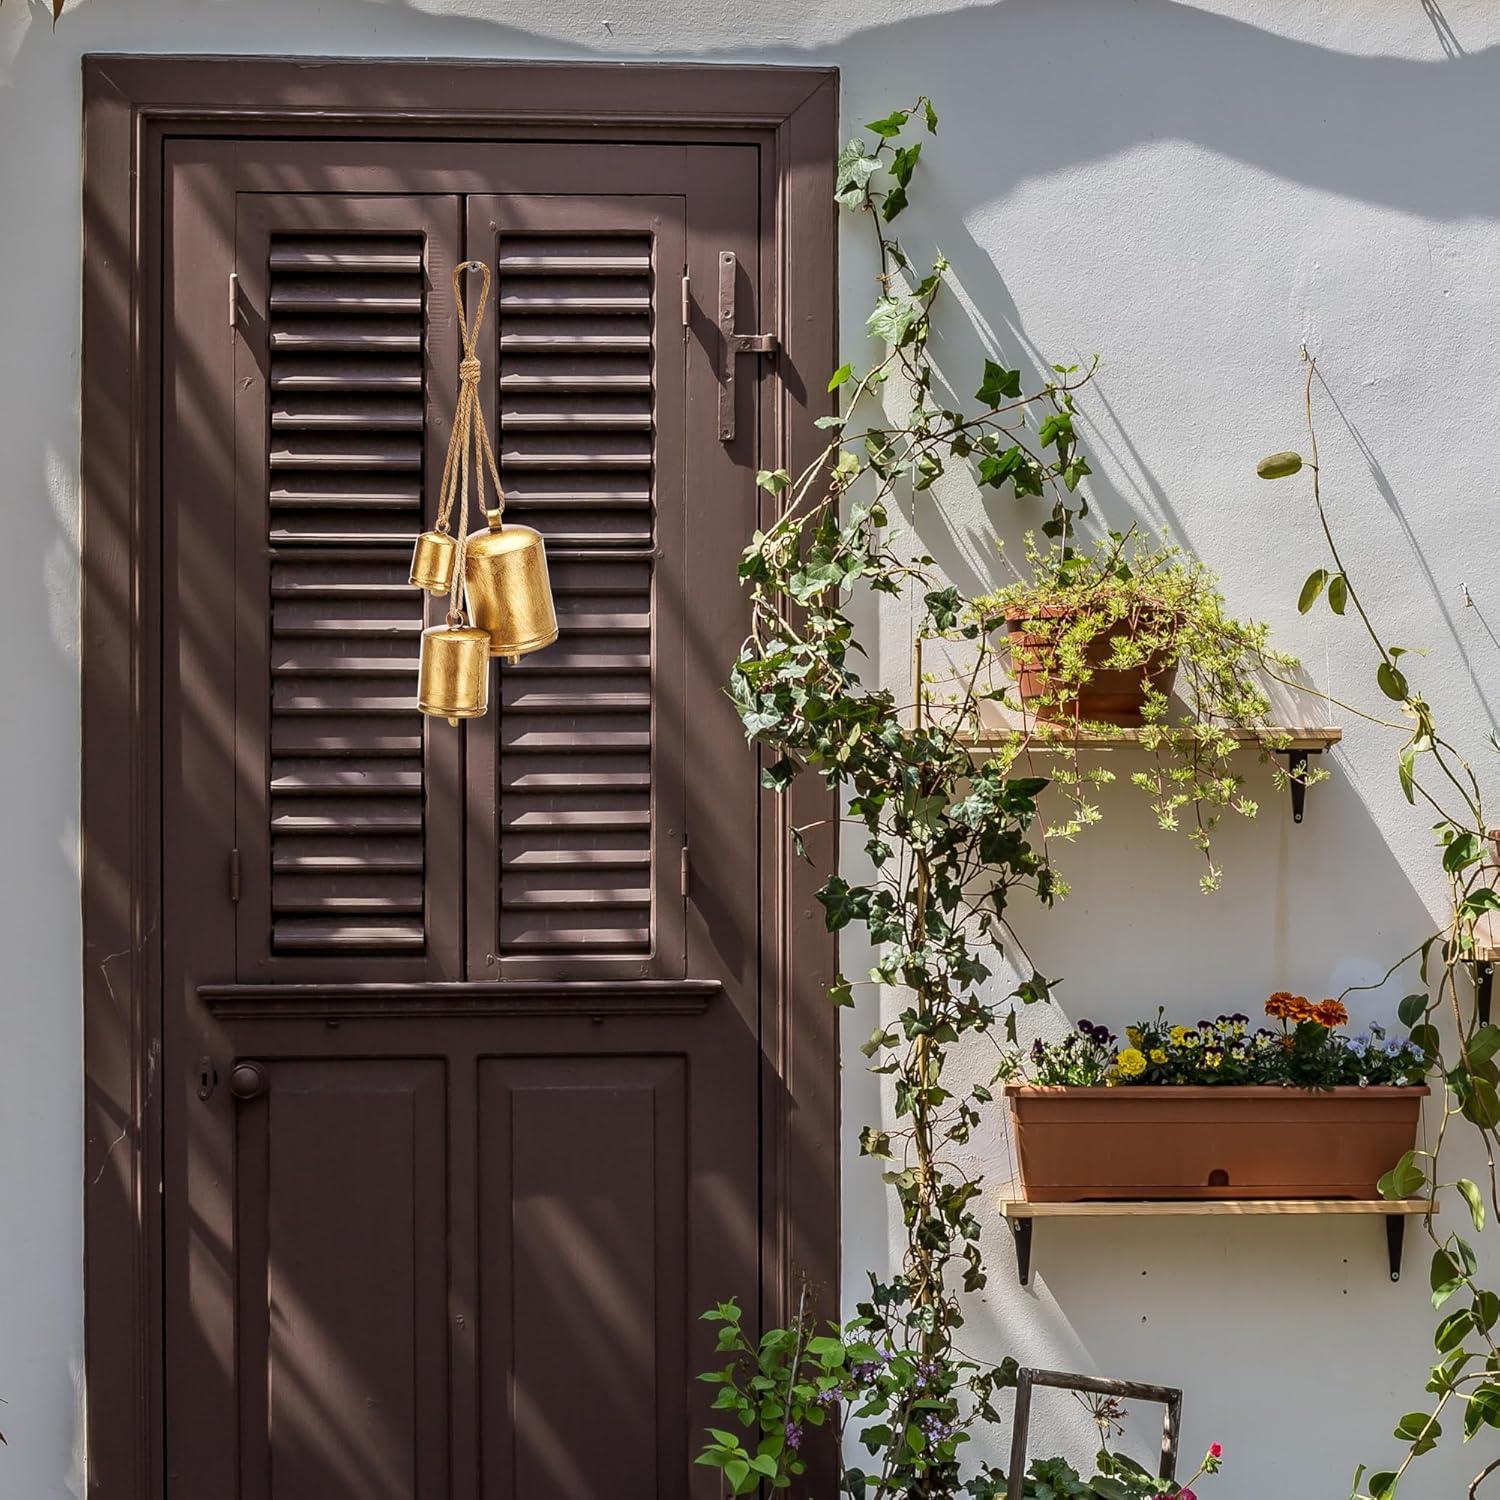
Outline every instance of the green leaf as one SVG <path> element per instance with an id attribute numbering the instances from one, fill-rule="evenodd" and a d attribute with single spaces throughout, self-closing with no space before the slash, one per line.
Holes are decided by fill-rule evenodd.
<path id="1" fill-rule="evenodd" d="M 1462 1309 L 1446 1317 L 1439 1325 L 1434 1335 L 1434 1344 L 1439 1353 L 1447 1353 L 1461 1345 L 1466 1337 L 1473 1330 L 1473 1317 L 1470 1309 Z"/>
<path id="2" fill-rule="evenodd" d="M 1462 832 L 1451 839 L 1444 849 L 1442 863 L 1444 870 L 1450 873 L 1457 873 L 1468 866 L 1478 862 L 1485 857 L 1485 848 L 1480 839 L 1473 832 Z"/>
<path id="3" fill-rule="evenodd" d="M 1471 1077 L 1462 1100 L 1462 1114 L 1472 1123 L 1487 1131 L 1500 1126 L 1500 1096 L 1494 1083 L 1483 1077 Z"/>
<path id="4" fill-rule="evenodd" d="M 1476 1232 L 1482 1232 L 1485 1218 L 1485 1204 L 1479 1188 L 1471 1179 L 1459 1179 L 1455 1186 L 1468 1205 Z"/>
<path id="5" fill-rule="evenodd" d="M 791 482 L 789 473 L 784 469 L 757 471 L 756 482 L 759 487 L 773 494 L 779 493 L 783 489 Z"/>
<path id="6" fill-rule="evenodd" d="M 1462 1270 L 1446 1250 L 1439 1248 L 1434 1254 L 1430 1270 L 1430 1282 L 1433 1307 L 1438 1310 L 1463 1284 L 1465 1279 Z"/>
<path id="7" fill-rule="evenodd" d="M 1415 1026 L 1425 1013 L 1429 1002 L 1426 993 L 1406 995 L 1399 1004 L 1397 1014 L 1402 1024 L 1408 1027 Z"/>
<path id="8" fill-rule="evenodd" d="M 1300 613 L 1305 614 L 1309 612 L 1323 591 L 1329 576 L 1327 570 L 1319 569 L 1311 573 L 1305 582 L 1299 595 L 1297 607 Z"/>
<path id="9" fill-rule="evenodd" d="M 1269 455 L 1260 460 L 1256 467 L 1258 475 L 1264 479 L 1277 479 L 1292 476 L 1299 472 L 1303 465 L 1301 455 L 1293 451 L 1284 451 Z"/>
<path id="10" fill-rule="evenodd" d="M 1470 893 L 1460 905 L 1460 914 L 1470 919 L 1475 918 L 1487 912 L 1500 909 L 1500 893 L 1489 887 L 1480 887 Z"/>
<path id="11" fill-rule="evenodd" d="M 1418 1456 L 1432 1450 L 1441 1434 L 1441 1425 L 1428 1413 L 1413 1412 L 1404 1416 L 1396 1427 L 1394 1435 L 1400 1440 L 1412 1445 L 1413 1456 Z"/>
<path id="12" fill-rule="evenodd" d="M 887 139 L 898 135 L 904 126 L 908 117 L 908 111 L 898 110 L 879 120 L 868 122 L 864 128 L 879 136 Z"/>
<path id="13" fill-rule="evenodd" d="M 849 363 L 845 363 L 838 368 L 831 377 L 826 387 L 827 391 L 832 392 L 849 380 L 853 372 L 853 366 Z"/>
<path id="14" fill-rule="evenodd" d="M 1408 1199 L 1420 1192 L 1427 1182 L 1427 1175 L 1416 1163 L 1415 1151 L 1407 1151 L 1394 1168 L 1379 1178 L 1378 1191 L 1382 1199 L 1393 1201 Z"/>
<path id="15" fill-rule="evenodd" d="M 938 117 L 931 100 L 923 99 L 925 124 L 930 134 L 936 134 L 938 127 Z"/>
<path id="16" fill-rule="evenodd" d="M 1410 805 L 1415 805 L 1415 780 L 1414 771 L 1416 752 L 1415 748 L 1408 746 L 1401 754 L 1398 765 L 1398 775 L 1402 791 Z"/>
<path id="17" fill-rule="evenodd" d="M 1348 600 L 1348 587 L 1346 578 L 1341 572 L 1328 579 L 1327 594 L 1329 606 L 1336 615 L 1343 616 Z"/>
<path id="18" fill-rule="evenodd" d="M 1475 1067 L 1489 1060 L 1500 1048 L 1500 1028 L 1487 1023 L 1477 1029 L 1467 1043 L 1466 1049 L 1469 1065 Z"/>
<path id="19" fill-rule="evenodd" d="M 1021 392 L 1021 374 L 1019 370 L 1009 369 L 990 359 L 985 359 L 982 384 L 976 393 L 976 399 L 987 407 L 997 407 L 1003 400 L 1019 398 Z"/>
<path id="20" fill-rule="evenodd" d="M 1383 693 L 1393 701 L 1404 702 L 1409 695 L 1408 685 L 1403 673 L 1390 662 L 1382 661 L 1377 670 L 1377 681 Z"/>
<path id="21" fill-rule="evenodd" d="M 1391 1471 L 1381 1471 L 1370 1476 L 1368 1483 L 1370 1500 L 1393 1500 L 1397 1492 L 1398 1474 Z"/>
<path id="22" fill-rule="evenodd" d="M 889 169 L 893 178 L 903 189 L 909 184 L 922 150 L 921 143 L 916 143 L 911 146 L 900 148 L 895 153 Z"/>

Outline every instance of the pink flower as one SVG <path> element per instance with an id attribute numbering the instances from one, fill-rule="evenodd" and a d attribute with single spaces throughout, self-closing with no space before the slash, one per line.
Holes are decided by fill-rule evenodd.
<path id="1" fill-rule="evenodd" d="M 1195 1492 L 1189 1488 L 1183 1488 L 1178 1495 L 1177 1500 L 1197 1500 Z"/>
<path id="2" fill-rule="evenodd" d="M 1216 1441 L 1210 1444 L 1209 1451 L 1209 1455 L 1215 1459 L 1221 1459 L 1223 1455 L 1223 1448 L 1221 1443 Z"/>

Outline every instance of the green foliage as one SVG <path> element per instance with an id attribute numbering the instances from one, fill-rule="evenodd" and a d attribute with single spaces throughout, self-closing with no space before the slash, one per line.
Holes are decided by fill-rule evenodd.
<path id="1" fill-rule="evenodd" d="M 1023 669 L 1038 674 L 1039 691 L 1024 701 L 1010 690 L 1007 704 L 1035 716 L 1038 735 L 1056 734 L 1052 748 L 1060 768 L 1054 777 L 1068 799 L 1069 817 L 1045 830 L 1049 837 L 1073 838 L 1099 816 L 1089 799 L 1094 787 L 1114 778 L 1107 769 L 1080 775 L 1075 740 L 1080 731 L 1109 732 L 1110 725 L 1088 722 L 1079 695 L 1100 671 L 1142 670 L 1148 678 L 1142 737 L 1152 763 L 1130 779 L 1149 795 L 1159 826 L 1174 831 L 1189 814 L 1188 836 L 1206 855 L 1205 890 L 1217 889 L 1223 875 L 1211 858 L 1211 832 L 1226 809 L 1250 818 L 1257 811 L 1230 759 L 1243 746 L 1232 730 L 1259 730 L 1263 757 L 1286 742 L 1266 721 L 1271 706 L 1261 679 L 1283 676 L 1297 666 L 1294 658 L 1270 648 L 1266 626 L 1231 618 L 1213 573 L 1169 543 L 1150 543 L 1133 530 L 1110 533 L 1082 549 L 1066 538 L 1042 550 L 1031 533 L 1025 541 L 1029 578 L 971 601 L 965 619 L 981 648 L 1007 656 L 1018 681 Z M 1017 739 L 1007 749 L 1011 765 L 1029 753 L 1029 739 Z M 1179 701 L 1167 697 L 1175 677 Z"/>
<path id="2" fill-rule="evenodd" d="M 1486 1195 L 1470 1178 L 1444 1183 L 1441 1162 L 1453 1126 L 1467 1121 L 1491 1164 L 1500 1141 L 1500 1029 L 1477 1016 L 1472 987 L 1477 924 L 1500 906 L 1487 856 L 1489 825 L 1478 776 L 1440 731 L 1431 707 L 1398 664 L 1407 649 L 1385 643 L 1345 566 L 1323 504 L 1313 407 L 1318 365 L 1308 356 L 1303 401 L 1311 446 L 1311 499 L 1333 563 L 1309 576 L 1298 605 L 1306 613 L 1325 587 L 1335 616 L 1351 608 L 1375 656 L 1375 686 L 1402 711 L 1394 757 L 1397 784 L 1409 805 L 1425 804 L 1440 815 L 1435 830 L 1441 873 L 1448 886 L 1449 910 L 1446 920 L 1417 944 L 1391 971 L 1417 960 L 1424 989 L 1402 999 L 1398 1014 L 1432 1073 L 1443 1085 L 1441 1124 L 1430 1152 L 1408 1152 L 1379 1182 L 1383 1198 L 1437 1197 L 1450 1188 L 1463 1217 L 1480 1233 L 1486 1223 Z M 1368 1473 L 1363 1465 L 1354 1474 L 1353 1500 L 1392 1500 L 1412 1463 L 1446 1440 L 1441 1415 L 1453 1404 L 1463 1411 L 1463 1441 L 1468 1442 L 1484 1427 L 1500 1428 L 1500 1349 L 1493 1334 L 1500 1317 L 1500 1294 L 1476 1281 L 1477 1252 L 1458 1232 L 1440 1234 L 1429 1217 L 1425 1227 L 1434 1247 L 1429 1279 L 1434 1309 L 1444 1313 L 1432 1336 L 1437 1358 L 1427 1381 L 1432 1407 L 1402 1416 L 1393 1433 L 1406 1450 L 1398 1467 Z M 1278 454 L 1257 466 L 1265 478 L 1285 477 L 1303 468 L 1297 454 Z M 1471 1498 L 1500 1465 L 1491 1463 L 1467 1487 Z M 1496 1206 L 1492 1172 L 1488 1206 Z"/>

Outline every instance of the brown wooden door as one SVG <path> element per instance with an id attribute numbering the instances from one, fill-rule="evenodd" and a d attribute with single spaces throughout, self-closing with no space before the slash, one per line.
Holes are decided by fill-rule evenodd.
<path id="1" fill-rule="evenodd" d="M 712 1342 L 697 1312 L 728 1294 L 758 1305 L 763 1240 L 761 978 L 756 774 L 720 685 L 745 625 L 733 564 L 756 519 L 756 372 L 741 359 L 736 442 L 718 440 L 717 262 L 737 255 L 741 332 L 774 296 L 760 242 L 761 165 L 753 148 L 689 144 L 184 141 L 168 148 L 164 209 L 163 496 L 165 1410 L 168 1493 L 205 1500 L 626 1500 L 714 1493 L 690 1460 Z M 457 380 L 449 273 L 463 256 L 483 256 L 498 276 L 482 357 L 512 513 L 547 535 L 562 628 L 557 646 L 497 672 L 490 716 L 456 731 L 413 710 L 422 597 L 404 585 L 411 535 L 431 520 Z"/>

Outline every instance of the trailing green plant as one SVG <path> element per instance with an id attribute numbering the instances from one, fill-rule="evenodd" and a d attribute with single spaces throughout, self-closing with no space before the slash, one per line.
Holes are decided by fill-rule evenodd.
<path id="1" fill-rule="evenodd" d="M 1089 791 L 1115 777 L 1105 768 L 1079 769 L 1079 733 L 1110 733 L 1112 725 L 1089 721 L 1081 694 L 1102 673 L 1140 671 L 1145 688 L 1140 735 L 1152 765 L 1131 775 L 1131 782 L 1148 793 L 1161 828 L 1175 830 L 1186 810 L 1193 820 L 1189 835 L 1208 860 L 1203 889 L 1217 890 L 1223 874 L 1211 857 L 1211 831 L 1225 809 L 1251 818 L 1259 811 L 1229 759 L 1244 743 L 1235 730 L 1256 730 L 1263 762 L 1290 740 L 1267 722 L 1271 706 L 1264 683 L 1269 676 L 1285 681 L 1297 659 L 1270 647 L 1267 626 L 1231 617 L 1212 571 L 1168 542 L 1151 542 L 1132 528 L 1081 547 L 1070 533 L 1042 549 L 1033 532 L 1026 535 L 1027 576 L 970 602 L 965 618 L 977 625 L 979 649 L 1010 658 L 1013 678 L 1035 685 L 1024 697 L 1014 688 L 998 690 L 1026 728 L 1003 750 L 1002 764 L 1014 765 L 1029 753 L 1037 736 L 1054 740 L 1050 780 L 1066 792 L 1070 815 L 1046 834 L 1070 838 L 1101 817 Z"/>
<path id="2" fill-rule="evenodd" d="M 748 738 L 765 749 L 764 785 L 782 793 L 802 774 L 820 777 L 843 798 L 844 819 L 862 831 L 869 873 L 829 875 L 818 894 L 830 932 L 860 926 L 880 953 L 867 979 L 837 978 L 832 1003 L 852 1007 L 857 984 L 874 986 L 880 1022 L 862 1049 L 889 1090 L 893 1123 L 861 1130 L 860 1153 L 881 1164 L 906 1231 L 901 1265 L 888 1279 L 872 1275 L 854 1321 L 841 1328 L 803 1311 L 793 1325 L 749 1337 L 732 1302 L 710 1311 L 727 1364 L 704 1375 L 726 1420 L 699 1457 L 733 1494 L 790 1486 L 806 1465 L 802 1438 L 820 1427 L 836 1434 L 841 1494 L 866 1499 L 1002 1495 L 1004 1478 L 987 1463 L 964 1469 L 959 1455 L 974 1430 L 997 1422 L 995 1396 L 1015 1381 L 1015 1361 L 978 1362 L 960 1348 L 964 1296 L 986 1285 L 977 1202 L 982 1186 L 962 1155 L 992 1098 L 993 1077 L 953 1078 L 950 1066 L 958 1046 L 976 1037 L 1015 1043 L 1017 1007 L 1047 999 L 1052 982 L 1027 963 L 1006 916 L 1018 892 L 1050 905 L 1060 888 L 1035 825 L 1043 777 L 1014 774 L 1011 758 L 972 753 L 985 695 L 976 673 L 946 706 L 942 725 L 916 723 L 889 689 L 864 680 L 849 597 L 859 587 L 909 601 L 920 632 L 979 643 L 985 623 L 926 556 L 909 554 L 892 525 L 895 499 L 920 498 L 947 469 L 970 470 L 978 483 L 1047 505 L 1043 534 L 1064 540 L 1088 508 L 1077 486 L 1089 471 L 1073 430 L 1074 398 L 1093 370 L 1061 365 L 1028 391 L 1019 371 L 985 359 L 972 410 L 943 393 L 928 352 L 933 307 L 945 282 L 946 262 L 916 270 L 889 228 L 904 209 L 936 113 L 926 97 L 867 126 L 872 139 L 852 141 L 837 161 L 837 200 L 871 225 L 879 257 L 878 296 L 866 327 L 880 346 L 868 366 L 841 365 L 827 385 L 843 395 L 842 413 L 822 420 L 829 442 L 801 473 L 761 472 L 758 483 L 779 499 L 777 519 L 750 541 L 739 570 L 752 602 L 752 624 L 729 683 Z M 983 987 L 1001 956 L 1027 976 L 1010 994 L 992 997 Z M 856 1468 L 845 1455 L 862 1447 L 869 1459 Z M 809 829 L 792 831 L 799 853 Z"/>
<path id="3" fill-rule="evenodd" d="M 1443 1418 L 1453 1411 L 1465 1443 L 1486 1430 L 1500 1430 L 1500 1293 L 1481 1279 L 1474 1240 L 1484 1228 L 1488 1213 L 1500 1214 L 1495 1158 L 1500 1116 L 1500 1029 L 1477 1013 L 1475 964 L 1480 925 L 1500 909 L 1495 869 L 1485 861 L 1490 830 L 1479 776 L 1442 729 L 1419 683 L 1408 678 L 1410 649 L 1396 644 L 1380 629 L 1338 546 L 1322 492 L 1313 396 L 1322 385 L 1317 363 L 1304 349 L 1303 410 L 1310 456 L 1284 451 L 1262 460 L 1257 471 L 1268 480 L 1310 475 L 1310 501 L 1328 548 L 1328 565 L 1312 571 L 1302 588 L 1298 606 L 1305 614 L 1324 600 L 1332 612 L 1357 626 L 1372 646 L 1374 684 L 1400 717 L 1362 716 L 1393 731 L 1393 773 L 1406 801 L 1432 818 L 1435 852 L 1448 895 L 1446 919 L 1392 965 L 1379 984 L 1414 966 L 1421 988 L 1401 1001 L 1398 1013 L 1440 1090 L 1431 1150 L 1409 1152 L 1380 1184 L 1388 1199 L 1428 1196 L 1456 1211 L 1441 1230 L 1430 1215 L 1423 1222 L 1433 1247 L 1430 1275 L 1433 1307 L 1442 1314 L 1432 1339 L 1436 1356 L 1426 1384 L 1430 1405 L 1402 1416 L 1394 1432 L 1406 1451 L 1395 1468 L 1358 1468 L 1353 1485 L 1354 1500 L 1392 1500 L 1414 1461 L 1446 1440 Z M 1485 1184 L 1447 1174 L 1443 1163 L 1460 1126 L 1472 1130 L 1485 1159 Z M 1487 1479 L 1500 1473 L 1500 1457 L 1479 1469 L 1466 1493 L 1474 1500 Z"/>

